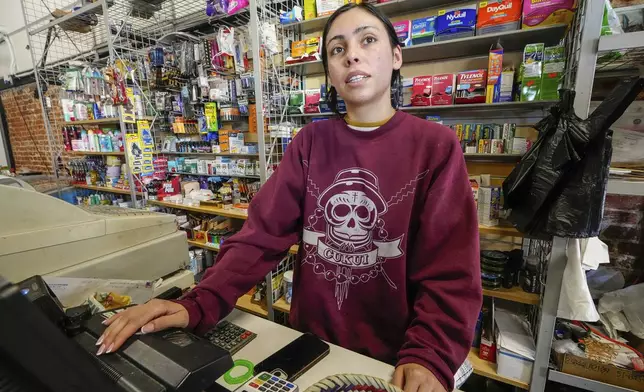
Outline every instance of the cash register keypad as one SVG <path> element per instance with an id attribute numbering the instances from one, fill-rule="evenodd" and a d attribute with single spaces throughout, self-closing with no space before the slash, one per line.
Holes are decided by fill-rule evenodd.
<path id="1" fill-rule="evenodd" d="M 298 386 L 285 380 L 266 372 L 262 372 L 246 383 L 241 391 L 242 392 L 296 392 L 299 390 Z"/>
<path id="2" fill-rule="evenodd" d="M 256 337 L 257 335 L 243 328 L 224 320 L 222 321 L 204 335 L 211 343 L 227 351 L 232 355 L 236 353 Z"/>

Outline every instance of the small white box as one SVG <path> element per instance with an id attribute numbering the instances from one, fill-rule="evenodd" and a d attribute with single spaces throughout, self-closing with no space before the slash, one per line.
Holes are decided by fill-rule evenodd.
<path id="1" fill-rule="evenodd" d="M 244 144 L 244 134 L 240 132 L 238 133 L 231 133 L 229 136 L 229 149 L 230 153 L 235 154 L 239 154 L 243 153 L 242 148 L 243 150 Z"/>
<path id="2" fill-rule="evenodd" d="M 526 153 L 527 151 L 527 141 L 525 138 L 515 137 L 512 142 L 512 154 L 522 155 Z"/>
<path id="3" fill-rule="evenodd" d="M 526 383 L 530 382 L 536 352 L 534 343 L 525 323 L 518 315 L 504 309 L 496 307 L 495 312 L 496 335 L 497 347 L 497 374 L 501 376 L 518 380 Z"/>

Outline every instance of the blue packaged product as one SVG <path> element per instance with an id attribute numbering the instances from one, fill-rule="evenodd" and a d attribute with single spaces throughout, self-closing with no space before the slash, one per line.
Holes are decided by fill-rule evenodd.
<path id="1" fill-rule="evenodd" d="M 435 41 L 442 41 L 459 38 L 474 36 L 476 31 L 477 9 L 475 2 L 458 8 L 441 10 L 438 13 L 435 23 Z"/>
<path id="2" fill-rule="evenodd" d="M 412 33 L 411 31 L 412 44 L 415 45 L 433 42 L 435 33 L 435 23 L 436 17 L 433 16 L 429 17 L 425 17 L 418 19 L 412 20 Z"/>

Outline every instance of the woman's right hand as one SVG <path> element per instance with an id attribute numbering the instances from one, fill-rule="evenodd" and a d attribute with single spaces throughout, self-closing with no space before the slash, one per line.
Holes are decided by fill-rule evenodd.
<path id="1" fill-rule="evenodd" d="M 158 331 L 173 327 L 180 328 L 184 328 L 188 326 L 189 320 L 189 314 L 185 307 L 177 303 L 164 300 L 153 299 L 145 304 L 132 307 L 120 312 L 103 322 L 108 327 L 95 345 L 100 346 L 97 352 L 97 355 L 114 352 L 131 336 L 140 330 L 144 334 Z"/>

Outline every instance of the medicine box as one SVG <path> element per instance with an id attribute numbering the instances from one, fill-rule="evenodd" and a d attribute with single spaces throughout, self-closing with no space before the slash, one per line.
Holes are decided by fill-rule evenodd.
<path id="1" fill-rule="evenodd" d="M 396 32 L 400 45 L 404 47 L 412 45 L 411 38 L 411 20 L 404 20 L 406 21 L 394 22 L 393 26 Z"/>
<path id="2" fill-rule="evenodd" d="M 562 46 L 556 46 L 552 47 L 544 47 L 544 60 L 541 85 L 540 98 L 542 100 L 559 100 L 559 90 L 562 86 L 561 85 L 565 64 L 565 48 Z"/>
<path id="3" fill-rule="evenodd" d="M 431 16 L 413 20 L 412 23 L 411 36 L 412 44 L 415 45 L 433 42 L 434 37 L 435 33 L 435 17 Z"/>
<path id="4" fill-rule="evenodd" d="M 244 135 L 241 131 L 237 133 L 230 133 L 229 136 L 229 145 L 230 153 L 236 154 L 240 154 L 242 153 L 242 149 L 244 145 Z"/>
<path id="5" fill-rule="evenodd" d="M 571 22 L 574 16 L 576 4 L 576 0 L 524 0 L 522 11 L 522 29 L 537 28 L 558 24 L 567 24 Z"/>
<path id="6" fill-rule="evenodd" d="M 432 76 L 421 76 L 413 78 L 413 83 L 411 103 L 412 106 L 431 106 L 432 84 Z"/>
<path id="7" fill-rule="evenodd" d="M 497 187 L 480 187 L 478 191 L 478 219 L 481 224 L 487 226 L 498 226 L 499 222 L 499 216 L 501 193 L 501 189 Z"/>
<path id="8" fill-rule="evenodd" d="M 321 93 L 319 89 L 310 89 L 305 91 L 305 100 L 304 113 L 310 113 L 308 114 L 316 113 L 320 113 L 320 105 L 319 107 Z"/>
<path id="9" fill-rule="evenodd" d="M 459 38 L 470 37 L 475 35 L 477 16 L 477 3 L 472 3 L 456 8 L 439 10 L 436 18 L 435 25 L 436 35 L 433 41 L 442 41 Z"/>
<path id="10" fill-rule="evenodd" d="M 343 0 L 316 0 L 316 5 L 317 17 L 327 16 L 332 14 L 337 9 L 344 5 L 345 1 Z"/>
<path id="11" fill-rule="evenodd" d="M 452 105 L 453 101 L 455 78 L 455 74 L 441 74 L 432 76 L 432 93 L 430 101 L 432 106 Z"/>
<path id="12" fill-rule="evenodd" d="M 502 32 L 518 30 L 520 26 L 521 16 L 521 0 L 492 0 L 490 1 L 483 1 L 479 3 L 478 10 L 477 24 L 476 31 L 477 35 L 481 35 Z"/>
<path id="13" fill-rule="evenodd" d="M 408 107 L 412 106 L 413 87 L 414 83 L 414 78 L 405 78 L 403 79 L 402 80 L 402 106 L 404 107 Z"/>
<path id="14" fill-rule="evenodd" d="M 504 70 L 501 75 L 501 82 L 500 89 L 499 98 L 498 102 L 511 102 L 513 97 L 514 77 L 514 70 Z"/>
<path id="15" fill-rule="evenodd" d="M 486 99 L 487 70 L 483 69 L 461 72 L 457 76 L 456 96 L 455 94 L 454 104 L 468 104 L 485 103 Z"/>
<path id="16" fill-rule="evenodd" d="M 503 48 L 499 45 L 495 48 L 490 50 L 488 61 L 488 71 L 486 95 L 486 103 L 494 103 L 500 101 L 501 77 L 502 72 L 503 56 L 504 52 Z"/>
<path id="17" fill-rule="evenodd" d="M 316 0 L 303 0 L 304 19 L 307 20 L 313 19 L 317 17 L 317 15 Z"/>

